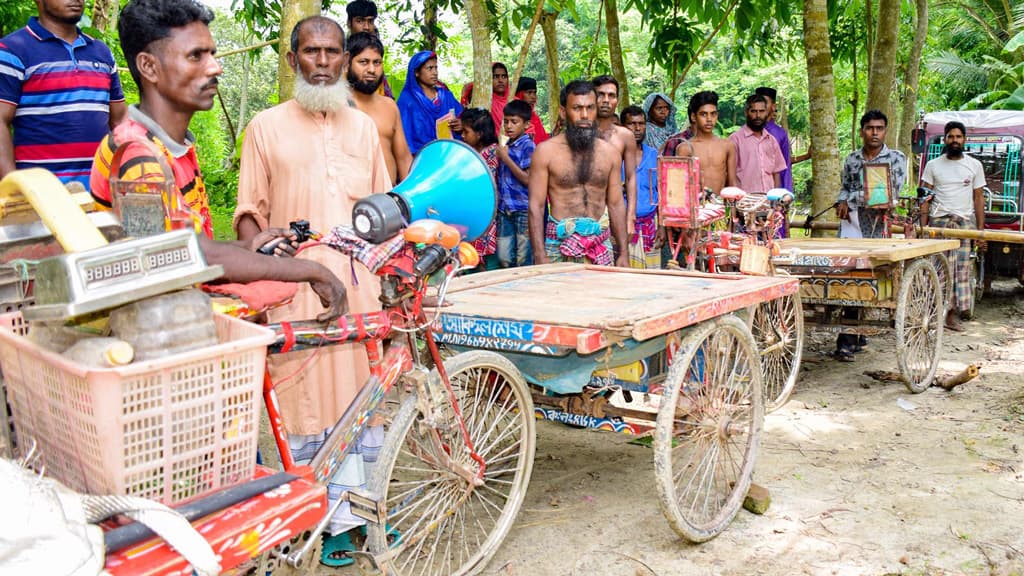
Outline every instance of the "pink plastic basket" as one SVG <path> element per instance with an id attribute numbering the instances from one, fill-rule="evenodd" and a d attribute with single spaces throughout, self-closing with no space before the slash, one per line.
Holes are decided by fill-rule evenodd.
<path id="1" fill-rule="evenodd" d="M 38 444 L 47 473 L 78 492 L 101 494 L 129 494 L 173 504 L 253 477 L 259 431 L 260 400 L 266 348 L 273 338 L 272 330 L 219 314 L 215 316 L 220 345 L 112 369 L 97 369 L 83 366 L 42 348 L 24 337 L 29 327 L 19 312 L 0 315 L 0 361 L 20 450 L 24 451 L 33 438 Z"/>

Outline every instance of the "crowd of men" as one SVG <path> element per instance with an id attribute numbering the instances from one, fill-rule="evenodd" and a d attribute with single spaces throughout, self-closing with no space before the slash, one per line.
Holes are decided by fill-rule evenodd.
<path id="1" fill-rule="evenodd" d="M 700 186 L 714 194 L 731 185 L 758 194 L 777 188 L 792 190 L 792 154 L 787 131 L 775 121 L 777 93 L 769 87 L 758 88 L 744 103 L 746 123 L 727 138 L 717 137 L 718 95 L 707 90 L 692 95 L 686 107 L 687 129 L 678 130 L 675 101 L 659 91 L 617 113 L 620 85 L 611 75 L 570 82 L 560 90 L 557 128 L 550 136 L 536 113 L 537 80 L 523 77 L 510 94 L 508 68 L 494 62 L 491 108 L 469 108 L 473 85 L 466 85 L 460 101 L 439 78 L 437 54 L 427 51 L 413 55 L 397 101 L 384 74 L 385 49 L 376 31 L 377 6 L 369 0 L 355 0 L 347 6 L 347 32 L 331 18 L 316 16 L 298 22 L 284 48 L 296 78 L 294 97 L 256 115 L 248 127 L 243 145 L 237 207 L 233 221 L 237 242 L 213 242 L 207 196 L 189 123 L 195 112 L 212 108 L 221 70 L 208 26 L 214 15 L 200 3 L 177 0 L 129 0 L 118 23 L 122 51 L 141 98 L 127 107 L 113 56 L 104 44 L 80 31 L 82 5 L 56 0 L 37 0 L 38 16 L 0 42 L 0 177 L 17 168 L 45 167 L 66 183 L 81 182 L 101 205 L 111 206 L 110 179 L 163 179 L 162 163 L 170 166 L 176 189 L 191 210 L 208 261 L 224 265 L 229 280 L 273 279 L 309 283 L 291 304 L 274 312 L 274 319 L 334 318 L 348 307 L 357 313 L 379 309 L 378 285 L 366 270 L 327 250 L 300 259 L 289 257 L 294 247 L 284 243 L 273 257 L 259 255 L 255 249 L 282 235 L 291 219 L 305 218 L 318 230 L 351 223 L 351 208 L 359 198 L 386 191 L 408 175 L 414 154 L 436 138 L 459 138 L 479 152 L 491 170 L 499 200 L 495 224 L 475 245 L 492 268 L 569 261 L 646 268 L 663 267 L 657 170 L 659 156 L 689 155 L 700 159 Z M 275 375 L 292 375 L 277 391 L 296 460 L 310 459 L 369 373 L 365 351 L 353 345 L 324 350 L 310 367 L 305 358 L 287 359 L 272 367 Z M 928 164 L 921 183 L 934 190 L 925 218 L 963 228 L 984 227 L 981 191 L 985 181 L 979 162 L 963 154 L 965 127 L 952 122 L 946 128 L 944 155 Z M 883 233 L 884 211 L 864 204 L 864 164 L 887 163 L 894 196 L 907 183 L 907 158 L 883 144 L 889 120 L 879 111 L 868 111 L 861 119 L 862 147 L 847 158 L 836 211 L 855 236 L 876 237 Z M 364 481 L 382 442 L 382 427 L 372 425 L 331 483 L 330 498 Z M 359 520 L 343 509 L 332 521 L 322 561 L 335 566 L 350 563 Z M 959 311 L 966 309 L 969 243 L 965 242 L 954 263 L 957 299 L 946 323 L 956 330 Z M 837 357 L 848 360 L 863 343 L 853 335 L 839 335 Z M 112 166 L 116 151 L 123 148 L 119 165 Z"/>

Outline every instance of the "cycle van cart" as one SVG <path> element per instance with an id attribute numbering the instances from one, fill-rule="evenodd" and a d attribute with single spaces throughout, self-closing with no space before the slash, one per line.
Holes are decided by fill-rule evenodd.
<path id="1" fill-rule="evenodd" d="M 895 330 L 897 363 L 905 384 L 912 393 L 920 393 L 929 387 L 935 375 L 941 350 L 946 296 L 937 268 L 949 269 L 943 253 L 956 248 L 959 241 L 934 239 L 877 239 L 802 238 L 781 240 L 780 255 L 773 258 L 774 267 L 798 279 L 805 323 L 826 331 L 863 334 L 875 334 L 888 327 Z"/>
<path id="2" fill-rule="evenodd" d="M 437 341 L 455 349 L 493 350 L 509 360 L 530 386 L 536 418 L 627 434 L 652 433 L 656 476 L 662 511 L 675 531 L 691 542 L 705 542 L 721 533 L 737 513 L 748 490 L 759 447 L 764 411 L 760 357 L 749 324 L 733 313 L 796 294 L 799 283 L 793 278 L 715 275 L 690 271 L 640 270 L 563 263 L 481 273 L 456 280 L 448 290 L 446 305 L 435 325 Z M 660 353 L 668 357 L 668 373 L 632 384 L 594 385 L 591 375 L 598 369 L 625 365 Z M 388 498 L 389 509 L 397 504 Z"/>

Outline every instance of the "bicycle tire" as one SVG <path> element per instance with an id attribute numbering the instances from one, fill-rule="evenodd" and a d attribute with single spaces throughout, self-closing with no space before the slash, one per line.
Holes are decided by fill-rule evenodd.
<path id="1" fill-rule="evenodd" d="M 415 393 L 407 398 L 391 423 L 369 488 L 386 504 L 388 526 L 368 525 L 368 547 L 388 575 L 464 576 L 478 573 L 495 553 L 512 526 L 525 497 L 532 470 L 536 444 L 534 406 L 525 380 L 509 360 L 493 352 L 469 351 L 443 361 L 476 452 L 487 462 L 483 485 L 474 487 L 441 462 L 448 457 L 474 471 L 478 469 L 470 458 L 458 425 L 432 425 L 423 418 Z M 439 378 L 435 370 L 430 377 Z"/>

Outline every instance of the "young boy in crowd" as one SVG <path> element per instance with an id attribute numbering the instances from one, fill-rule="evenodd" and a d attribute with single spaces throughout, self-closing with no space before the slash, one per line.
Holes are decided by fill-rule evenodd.
<path id="1" fill-rule="evenodd" d="M 500 161 L 497 176 L 499 198 L 497 254 L 502 268 L 528 265 L 532 264 L 532 253 L 529 241 L 528 218 L 528 183 L 531 158 L 535 149 L 535 143 L 525 132 L 532 115 L 532 108 L 523 100 L 512 100 L 504 108 L 503 124 L 505 140 L 499 139 L 497 154 Z"/>

